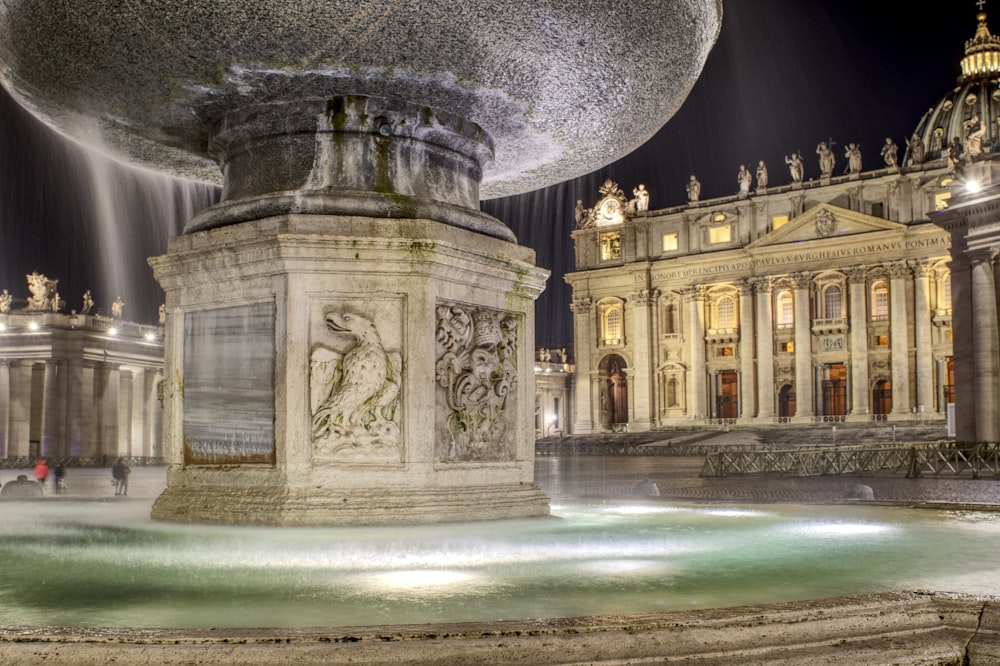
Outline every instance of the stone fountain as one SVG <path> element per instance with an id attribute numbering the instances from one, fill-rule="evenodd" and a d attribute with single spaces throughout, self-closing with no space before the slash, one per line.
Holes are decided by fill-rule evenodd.
<path id="1" fill-rule="evenodd" d="M 532 377 L 534 302 L 548 277 L 503 223 L 478 211 L 478 200 L 536 189 L 597 169 L 638 147 L 666 122 L 689 92 L 719 32 L 722 0 L 542 3 L 446 2 L 395 3 L 329 0 L 223 0 L 213 3 L 137 0 L 128 3 L 8 0 L 0 5 L 0 80 L 21 103 L 61 133 L 137 163 L 223 186 L 221 202 L 196 216 L 151 265 L 167 296 L 164 406 L 169 485 L 153 507 L 154 518 L 178 521 L 304 525 L 415 523 L 547 515 L 549 501 L 533 482 Z"/>

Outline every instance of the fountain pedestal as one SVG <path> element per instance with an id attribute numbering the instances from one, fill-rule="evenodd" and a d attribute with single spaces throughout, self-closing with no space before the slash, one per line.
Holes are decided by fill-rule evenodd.
<path id="1" fill-rule="evenodd" d="M 405 103 L 359 96 L 246 108 L 226 116 L 210 142 L 227 178 L 223 201 L 193 219 L 186 234 L 170 241 L 168 254 L 150 261 L 167 298 L 165 445 L 168 455 L 168 488 L 155 504 L 153 516 L 167 520 L 304 525 L 414 523 L 547 515 L 549 502 L 533 482 L 534 304 L 549 273 L 534 266 L 534 251 L 517 245 L 506 226 L 475 209 L 483 164 L 493 152 L 489 139 L 476 124 Z"/>
<path id="2" fill-rule="evenodd" d="M 167 294 L 168 330 L 166 354 L 165 441 L 168 454 L 168 487 L 152 509 L 155 518 L 182 521 L 308 525 L 413 523 L 548 515 L 548 500 L 534 484 L 532 431 L 534 302 L 548 274 L 535 266 L 531 249 L 431 220 L 286 215 L 184 235 L 171 240 L 167 254 L 150 261 Z"/>

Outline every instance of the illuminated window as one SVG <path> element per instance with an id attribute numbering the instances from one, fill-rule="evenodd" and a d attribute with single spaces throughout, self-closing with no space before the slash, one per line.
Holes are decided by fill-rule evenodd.
<path id="1" fill-rule="evenodd" d="M 889 346 L 889 335 L 876 335 L 876 346 Z"/>
<path id="2" fill-rule="evenodd" d="M 622 312 L 619 308 L 609 309 L 606 315 L 604 323 L 604 341 L 610 343 L 616 343 L 620 342 L 622 335 Z"/>
<path id="3" fill-rule="evenodd" d="M 727 243 L 731 242 L 731 227 L 728 225 L 723 226 L 713 227 L 709 229 L 709 240 L 710 244 Z"/>
<path id="4" fill-rule="evenodd" d="M 786 290 L 778 294 L 777 305 L 777 323 L 779 327 L 791 327 L 794 323 L 794 304 L 792 294 Z"/>
<path id="5" fill-rule="evenodd" d="M 619 259 L 621 258 L 621 254 L 620 233 L 610 233 L 601 235 L 600 239 L 601 259 L 605 261 Z"/>
<path id="6" fill-rule="evenodd" d="M 773 217 L 772 218 L 772 230 L 778 229 L 789 221 L 789 215 L 778 215 Z"/>
<path id="7" fill-rule="evenodd" d="M 878 282 L 873 285 L 872 292 L 872 319 L 886 319 L 889 315 L 889 294 L 887 286 L 884 282 Z"/>
<path id="8" fill-rule="evenodd" d="M 720 299 L 717 305 L 717 317 L 716 328 L 721 329 L 735 328 L 735 303 L 733 298 L 729 297 L 725 297 Z"/>
<path id="9" fill-rule="evenodd" d="M 842 318 L 842 293 L 840 287 L 836 285 L 831 285 L 824 291 L 824 302 L 825 318 L 834 319 Z"/>
<path id="10" fill-rule="evenodd" d="M 945 210 L 948 206 L 948 202 L 952 196 L 950 191 L 936 193 L 934 198 L 935 204 L 935 210 Z"/>
<path id="11" fill-rule="evenodd" d="M 782 352 L 789 353 L 794 353 L 794 341 L 787 341 L 782 343 L 781 343 L 779 347 Z"/>
<path id="12" fill-rule="evenodd" d="M 734 355 L 733 347 L 723 347 L 718 349 L 718 356 L 725 357 L 730 357 Z"/>
<path id="13" fill-rule="evenodd" d="M 667 252 L 678 251 L 678 233 L 670 233 L 668 234 L 663 234 L 662 239 L 662 251 Z"/>

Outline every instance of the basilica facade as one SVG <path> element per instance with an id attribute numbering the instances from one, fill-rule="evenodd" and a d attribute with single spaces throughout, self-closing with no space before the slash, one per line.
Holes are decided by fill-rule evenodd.
<path id="1" fill-rule="evenodd" d="M 565 277 L 573 292 L 576 387 L 573 429 L 578 433 L 716 423 L 774 424 L 855 421 L 942 421 L 960 441 L 1000 440 L 1000 93 L 1000 39 L 990 33 L 984 12 L 978 12 L 975 35 L 966 42 L 957 84 L 924 114 L 903 152 L 888 138 L 875 168 L 864 171 L 858 146 L 848 145 L 846 174 L 835 175 L 836 156 L 824 141 L 816 147 L 820 178 L 805 180 L 803 155 L 790 154 L 782 184 L 769 183 L 765 164 L 739 169 L 736 194 L 704 201 L 695 175 L 690 178 L 686 205 L 648 211 L 649 192 L 640 185 L 629 198 L 612 180 L 604 183 L 592 209 L 577 203 L 574 238 L 577 270 Z"/>
<path id="2" fill-rule="evenodd" d="M 606 182 L 595 207 L 582 213 L 574 237 L 578 270 L 565 278 L 572 286 L 576 362 L 575 433 L 711 423 L 769 423 L 825 421 L 943 419 L 954 393 L 948 234 L 928 220 L 928 214 L 945 204 L 953 176 L 940 159 L 911 168 L 897 166 L 757 190 L 662 210 L 642 211 L 613 182 Z"/>

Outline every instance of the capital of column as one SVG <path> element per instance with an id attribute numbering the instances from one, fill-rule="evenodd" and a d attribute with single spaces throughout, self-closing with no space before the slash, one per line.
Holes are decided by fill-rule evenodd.
<path id="1" fill-rule="evenodd" d="M 909 277 L 911 274 L 911 269 L 905 260 L 900 260 L 898 261 L 886 262 L 882 264 L 886 269 L 892 279 L 903 279 Z"/>
<path id="2" fill-rule="evenodd" d="M 933 272 L 933 269 L 928 259 L 912 259 L 908 261 L 910 269 L 915 277 L 926 278 L 930 277 Z"/>
<path id="3" fill-rule="evenodd" d="M 863 284 L 866 280 L 867 274 L 867 268 L 864 266 L 852 266 L 847 268 L 843 271 L 848 278 L 848 281 L 852 283 L 859 283 Z"/>
<path id="4" fill-rule="evenodd" d="M 811 274 L 807 272 L 790 273 L 789 276 L 796 290 L 809 288 L 812 280 Z"/>
<path id="5" fill-rule="evenodd" d="M 754 276 L 756 277 L 747 278 L 747 282 L 751 285 L 756 292 L 761 294 L 770 293 L 773 286 L 773 279 L 769 276 Z"/>
<path id="6" fill-rule="evenodd" d="M 706 288 L 702 285 L 695 284 L 685 286 L 678 289 L 685 301 L 698 300 L 704 300 L 706 293 Z"/>
<path id="7" fill-rule="evenodd" d="M 997 249 L 990 247 L 983 247 L 985 248 L 970 249 L 965 253 L 969 258 L 972 264 L 992 263 L 998 254 Z"/>
<path id="8" fill-rule="evenodd" d="M 654 304 L 659 297 L 661 292 L 657 287 L 652 289 L 643 289 L 632 292 L 629 296 L 629 301 L 640 307 L 647 307 L 652 304 Z"/>

